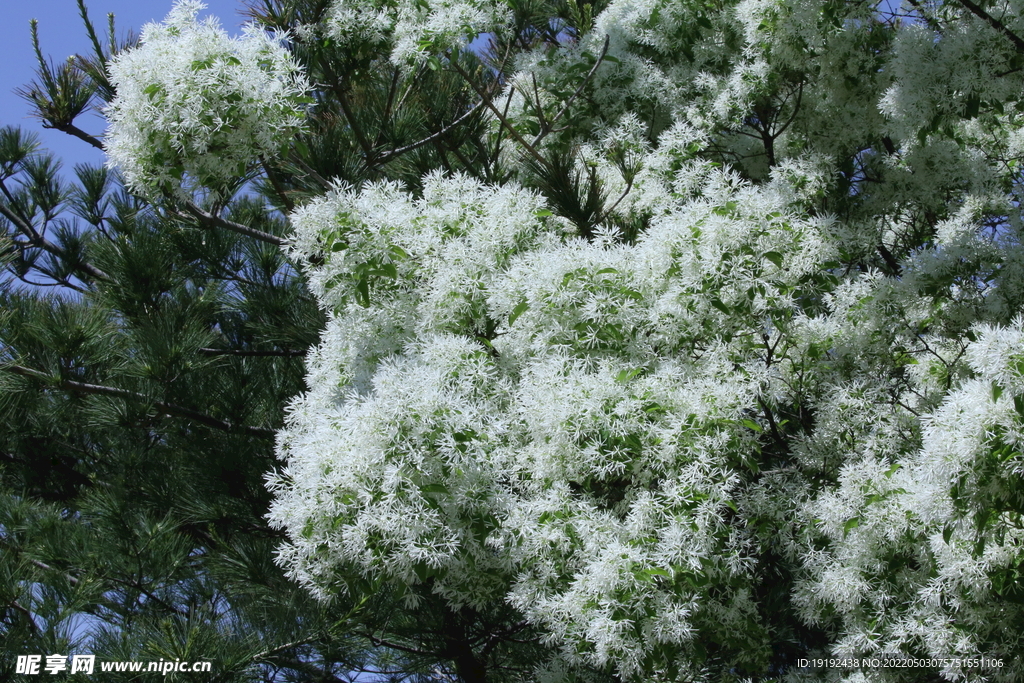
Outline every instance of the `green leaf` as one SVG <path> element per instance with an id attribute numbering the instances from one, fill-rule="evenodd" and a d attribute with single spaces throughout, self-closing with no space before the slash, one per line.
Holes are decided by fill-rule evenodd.
<path id="1" fill-rule="evenodd" d="M 622 384 L 627 382 L 643 372 L 644 368 L 635 368 L 633 369 L 625 369 L 620 371 L 616 376 L 616 382 Z"/>
<path id="2" fill-rule="evenodd" d="M 859 517 L 853 517 L 846 522 L 843 527 L 843 534 L 845 538 L 852 529 L 859 527 L 861 521 Z"/>
<path id="3" fill-rule="evenodd" d="M 771 262 L 777 267 L 781 268 L 783 261 L 783 256 L 779 252 L 771 251 L 764 254 L 765 258 Z"/>
<path id="4" fill-rule="evenodd" d="M 710 302 L 712 306 L 719 310 L 727 315 L 731 312 L 729 307 L 723 302 L 717 298 L 713 298 Z"/>
<path id="5" fill-rule="evenodd" d="M 993 403 L 998 401 L 1004 390 L 998 383 L 992 381 L 991 387 L 991 391 Z"/>
<path id="6" fill-rule="evenodd" d="M 619 291 L 626 298 L 632 300 L 638 301 L 643 300 L 643 295 L 638 291 L 626 288 L 624 288 Z"/>
<path id="7" fill-rule="evenodd" d="M 420 490 L 424 493 L 438 493 L 443 494 L 450 495 L 450 492 L 446 486 L 442 484 L 429 484 L 422 486 Z"/>
<path id="8" fill-rule="evenodd" d="M 357 302 L 366 309 L 370 304 L 369 287 L 369 283 L 367 278 L 363 277 L 358 280 L 356 284 Z"/>
<path id="9" fill-rule="evenodd" d="M 509 326 L 511 326 L 519 316 L 529 308 L 528 300 L 524 299 L 513 309 L 510 315 L 508 321 Z"/>
<path id="10" fill-rule="evenodd" d="M 965 106 L 965 118 L 970 119 L 976 118 L 979 114 L 981 101 L 977 95 L 971 95 L 966 99 Z"/>
<path id="11" fill-rule="evenodd" d="M 753 420 L 746 418 L 740 420 L 741 424 L 749 429 L 758 433 L 763 432 L 763 427 L 759 424 Z"/>

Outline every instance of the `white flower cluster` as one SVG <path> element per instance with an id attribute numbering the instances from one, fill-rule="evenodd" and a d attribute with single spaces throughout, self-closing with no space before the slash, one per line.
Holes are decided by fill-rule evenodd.
<path id="1" fill-rule="evenodd" d="M 610 232 L 589 243 L 575 237 L 545 209 L 541 198 L 514 186 L 488 187 L 463 177 L 428 176 L 418 200 L 391 184 L 339 189 L 295 212 L 293 254 L 306 262 L 314 292 L 332 316 L 322 342 L 310 357 L 310 392 L 294 401 L 278 445 L 287 467 L 270 482 L 276 498 L 270 520 L 290 534 L 280 558 L 292 575 L 325 597 L 346 587 L 335 583 L 340 565 L 391 581 L 414 602 L 420 590 L 434 591 L 454 604 L 480 607 L 505 599 L 549 634 L 567 660 L 617 668 L 626 677 L 640 676 L 660 656 L 668 667 L 690 666 L 673 652 L 705 631 L 757 631 L 748 533 L 733 523 L 759 437 L 758 398 L 769 379 L 758 350 L 814 287 L 808 278 L 831 253 L 823 238 L 829 222 L 798 217 L 787 208 L 793 196 L 782 181 L 758 190 L 729 173 L 694 161 L 672 171 L 665 164 L 692 153 L 693 138 L 683 126 L 666 133 L 639 186 L 640 200 L 659 214 L 633 245 L 617 244 Z M 701 192 L 674 192 L 703 177 Z"/>
<path id="2" fill-rule="evenodd" d="M 193 0 L 179 0 L 163 23 L 145 25 L 139 46 L 116 55 L 107 68 L 118 93 L 105 112 L 110 123 L 105 142 L 110 164 L 120 169 L 128 186 L 138 193 L 157 196 L 168 192 L 187 199 L 198 187 L 229 195 L 234 185 L 248 173 L 258 156 L 275 157 L 304 122 L 303 96 L 309 88 L 300 70 L 280 41 L 249 25 L 241 38 L 230 38 L 213 18 L 200 22 L 196 15 L 205 6 Z"/>
<path id="3" fill-rule="evenodd" d="M 399 66 L 422 62 L 425 58 L 452 48 L 462 48 L 481 33 L 503 30 L 507 27 L 509 12 L 507 5 L 491 0 L 403 0 L 396 2 L 381 0 L 334 0 L 329 7 L 325 17 L 319 24 L 301 27 L 301 32 L 326 36 L 350 48 L 362 46 L 368 49 L 390 49 L 392 61 Z"/>
<path id="4" fill-rule="evenodd" d="M 1021 489 L 1024 466 L 1024 322 L 1019 318 L 1009 327 L 980 326 L 965 355 L 975 376 L 950 393 L 938 408 L 923 418 L 920 448 L 909 454 L 866 450 L 843 466 L 839 486 L 808 503 L 803 514 L 829 542 L 824 550 L 807 551 L 805 565 L 810 575 L 795 596 L 809 620 L 825 620 L 837 614 L 845 636 L 833 645 L 835 651 L 856 655 L 916 651 L 926 656 L 1005 656 L 1021 652 L 1022 637 L 1013 624 L 1020 620 L 1018 575 L 1024 560 Z M 849 421 L 876 411 L 870 405 L 847 405 L 842 416 Z M 1003 681 L 1021 676 L 1019 661 L 1000 674 Z M 951 667 L 942 673 L 954 677 L 964 673 Z"/>

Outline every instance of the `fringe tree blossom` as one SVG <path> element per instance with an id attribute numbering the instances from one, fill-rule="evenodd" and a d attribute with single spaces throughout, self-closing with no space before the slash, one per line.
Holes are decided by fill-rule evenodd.
<path id="1" fill-rule="evenodd" d="M 294 401 L 278 446 L 287 466 L 273 478 L 272 522 L 290 535 L 279 559 L 294 577 L 325 598 L 354 589 L 341 580 L 351 570 L 389 583 L 413 604 L 427 592 L 479 609 L 504 600 L 540 629 L 563 663 L 609 669 L 626 680 L 703 680 L 711 660 L 726 671 L 766 671 L 778 651 L 775 612 L 795 611 L 807 632 L 790 636 L 801 653 L 1008 657 L 1022 648 L 1015 631 L 1020 553 L 1021 392 L 1018 354 L 1023 285 L 1019 236 L 983 233 L 980 221 L 1011 212 L 996 162 L 1017 148 L 1015 114 L 974 121 L 975 97 L 1014 99 L 1022 83 L 992 27 L 966 15 L 937 41 L 925 26 L 882 25 L 866 8 L 839 11 L 822 2 L 743 1 L 716 13 L 698 5 L 652 1 L 610 3 L 589 31 L 561 47 L 523 53 L 500 101 L 508 106 L 490 125 L 537 132 L 563 106 L 573 125 L 539 143 L 538 155 L 572 148 L 571 169 L 617 200 L 583 240 L 554 195 L 538 196 L 513 183 L 491 187 L 459 175 L 429 175 L 417 196 L 389 182 L 337 189 L 295 211 L 292 254 L 306 265 L 313 290 L 332 318 L 309 364 L 310 391 Z M 900 681 L 903 672 L 831 672 L 849 680 Z M 1021 671 L 1017 663 L 986 678 L 1010 680 Z M 587 98 L 568 97 L 590 71 Z M 855 149 L 857 166 L 835 167 Z M 712 149 L 734 167 L 706 161 Z M 607 64 L 594 66 L 607 40 Z"/>
<path id="2" fill-rule="evenodd" d="M 377 0 L 334 0 L 328 7 L 324 17 L 319 23 L 302 25 L 299 29 L 300 34 L 330 39 L 358 52 L 389 50 L 392 62 L 401 66 L 419 64 L 436 53 L 453 48 L 463 48 L 481 33 L 508 29 L 510 10 L 501 3 L 475 0 L 403 0 L 396 2 Z"/>
<path id="3" fill-rule="evenodd" d="M 162 23 L 145 25 L 139 46 L 116 55 L 107 67 L 117 95 L 105 112 L 110 122 L 105 145 L 111 165 L 120 169 L 128 186 L 138 193 L 157 196 L 168 192 L 184 199 L 202 187 L 227 197 L 259 156 L 275 157 L 302 126 L 304 95 L 309 85 L 282 43 L 254 26 L 247 26 L 241 38 L 230 38 L 213 18 L 200 22 L 196 17 L 204 5 L 193 0 L 181 0 Z"/>
<path id="4" fill-rule="evenodd" d="M 292 536 L 280 557 L 295 577 L 325 597 L 347 588 L 334 582 L 339 563 L 384 577 L 413 601 L 422 586 L 461 606 L 508 600 L 546 630 L 570 661 L 615 667 L 631 676 L 707 631 L 759 629 L 749 601 L 753 583 L 748 533 L 734 518 L 741 482 L 757 446 L 756 400 L 768 378 L 756 352 L 762 338 L 792 313 L 800 284 L 828 254 L 823 221 L 795 217 L 772 187 L 759 190 L 720 170 L 692 169 L 707 176 L 706 197 L 677 201 L 651 177 L 645 183 L 662 214 L 633 246 L 572 238 L 535 195 L 513 186 L 486 187 L 462 177 L 429 176 L 419 200 L 390 185 L 375 185 L 358 192 L 343 187 L 295 212 L 294 255 L 306 260 L 323 253 L 324 265 L 310 269 L 311 285 L 332 319 L 311 361 L 311 391 L 293 404 L 279 444 L 288 466 L 271 484 L 277 496 L 270 518 Z M 662 153 L 678 139 L 668 134 Z M 668 655 L 665 665 L 686 666 Z"/>

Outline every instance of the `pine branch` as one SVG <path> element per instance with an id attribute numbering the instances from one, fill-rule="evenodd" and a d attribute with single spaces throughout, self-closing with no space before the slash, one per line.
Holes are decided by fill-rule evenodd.
<path id="1" fill-rule="evenodd" d="M 432 657 L 440 657 L 438 653 L 429 652 L 401 645 L 375 636 L 369 632 L 359 632 L 359 634 L 367 638 L 376 646 L 381 646 L 398 651 L 404 652 L 421 656 Z"/>
<path id="2" fill-rule="evenodd" d="M 67 573 L 50 566 L 41 561 L 29 558 L 28 562 L 34 566 L 45 571 L 59 573 L 63 576 L 64 579 L 68 581 L 70 585 L 77 587 L 80 582 L 77 578 Z"/>
<path id="3" fill-rule="evenodd" d="M 530 144 L 523 138 L 500 110 L 494 105 L 492 96 L 481 87 L 475 81 L 454 59 L 450 59 L 449 63 L 477 93 L 481 97 L 482 103 L 490 109 L 499 120 L 503 127 L 539 163 L 545 168 L 549 167 L 549 162 Z"/>
<path id="4" fill-rule="evenodd" d="M 260 163 L 270 182 L 275 191 L 279 196 L 284 207 L 288 212 L 292 212 L 295 208 L 294 203 L 288 195 L 277 174 L 261 155 Z"/>
<path id="5" fill-rule="evenodd" d="M 291 349 L 268 350 L 221 349 L 210 348 L 198 348 L 200 354 L 208 356 L 221 356 L 226 355 L 235 356 L 258 357 L 296 357 L 305 355 L 307 351 Z"/>
<path id="6" fill-rule="evenodd" d="M 274 430 L 264 428 L 233 424 L 191 409 L 173 404 L 152 400 L 143 394 L 122 389 L 70 380 L 58 380 L 45 373 L 16 365 L 7 365 L 2 369 L 21 376 L 55 384 L 62 389 L 78 393 L 100 395 L 129 400 L 138 403 L 148 403 L 168 415 L 189 419 L 209 427 L 228 432 L 241 433 L 263 438 L 274 438 L 275 434 Z"/>
<path id="7" fill-rule="evenodd" d="M 151 600 L 161 606 L 166 610 L 180 616 L 186 617 L 191 616 L 189 612 L 168 603 L 151 592 L 135 581 L 129 581 L 111 576 L 105 576 L 111 581 L 123 585 L 138 591 L 148 599 Z"/>
<path id="8" fill-rule="evenodd" d="M 26 618 L 31 626 L 33 632 L 37 635 L 41 634 L 41 630 L 35 620 L 31 612 L 23 606 L 14 598 L 9 604 L 12 607 L 23 614 Z"/>
<path id="9" fill-rule="evenodd" d="M 441 138 L 477 112 L 484 104 L 484 102 L 478 102 L 471 109 L 447 126 L 425 138 L 403 147 L 386 152 L 376 159 L 376 163 L 385 163 L 407 152 L 412 151 Z"/>
<path id="10" fill-rule="evenodd" d="M 189 202 L 185 205 L 187 213 L 198 220 L 204 226 L 210 228 L 221 228 L 252 237 L 277 246 L 283 246 L 288 242 L 284 239 L 276 236 L 223 218 L 217 215 L 204 211 L 193 203 Z M 178 212 L 172 212 L 179 217 L 184 218 L 185 214 Z"/>
<path id="11" fill-rule="evenodd" d="M 109 281 L 109 277 L 105 272 L 85 261 L 70 258 L 65 250 L 48 240 L 41 234 L 27 221 L 2 203 L 0 203 L 0 214 L 9 221 L 28 238 L 32 246 L 40 248 L 52 254 L 68 261 L 75 269 L 83 271 L 93 278 L 100 280 Z"/>
<path id="12" fill-rule="evenodd" d="M 101 141 L 93 135 L 87 133 L 71 123 L 62 123 L 50 121 L 43 124 L 43 128 L 51 128 L 63 132 L 86 142 L 99 150 L 104 151 L 104 147 Z"/>
<path id="13" fill-rule="evenodd" d="M 339 102 L 343 113 L 359 145 L 362 149 L 364 153 L 367 166 L 370 166 L 374 159 L 373 149 L 368 139 L 365 135 L 354 114 L 347 99 L 345 87 L 335 77 L 332 89 Z"/>
<path id="14" fill-rule="evenodd" d="M 251 661 L 261 661 L 296 647 L 310 644 L 319 640 L 321 636 L 317 635 L 294 641 L 264 651 L 257 654 L 252 657 Z"/>

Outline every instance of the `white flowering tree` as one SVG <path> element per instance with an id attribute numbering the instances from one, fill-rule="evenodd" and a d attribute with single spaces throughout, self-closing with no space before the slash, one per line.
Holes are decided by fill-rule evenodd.
<path id="1" fill-rule="evenodd" d="M 288 533 L 277 557 L 292 577 L 326 602 L 386 593 L 439 623 L 434 647 L 406 632 L 403 648 L 432 653 L 464 681 L 612 679 L 621 681 L 774 680 L 1018 680 L 1023 676 L 1024 260 L 1020 198 L 1024 149 L 1024 19 L 1019 2 L 874 3 L 807 0 L 551 2 L 263 0 L 251 12 L 282 44 L 253 31 L 234 43 L 194 19 L 196 6 L 185 3 L 107 67 L 115 90 L 106 145 L 134 188 L 207 226 L 254 232 L 218 212 L 261 161 L 263 188 L 294 228 L 285 248 L 302 268 L 329 322 L 307 360 L 307 391 L 293 401 L 277 441 L 283 468 L 270 476 L 272 524 Z M 797 668 L 799 657 L 886 654 L 925 659 L 918 668 Z M 523 643 L 537 645 L 525 663 L 502 658 Z M 964 661 L 982 656 L 1001 664 L 976 669 Z M 387 643 L 387 624 L 375 624 L 371 638 Z"/>

